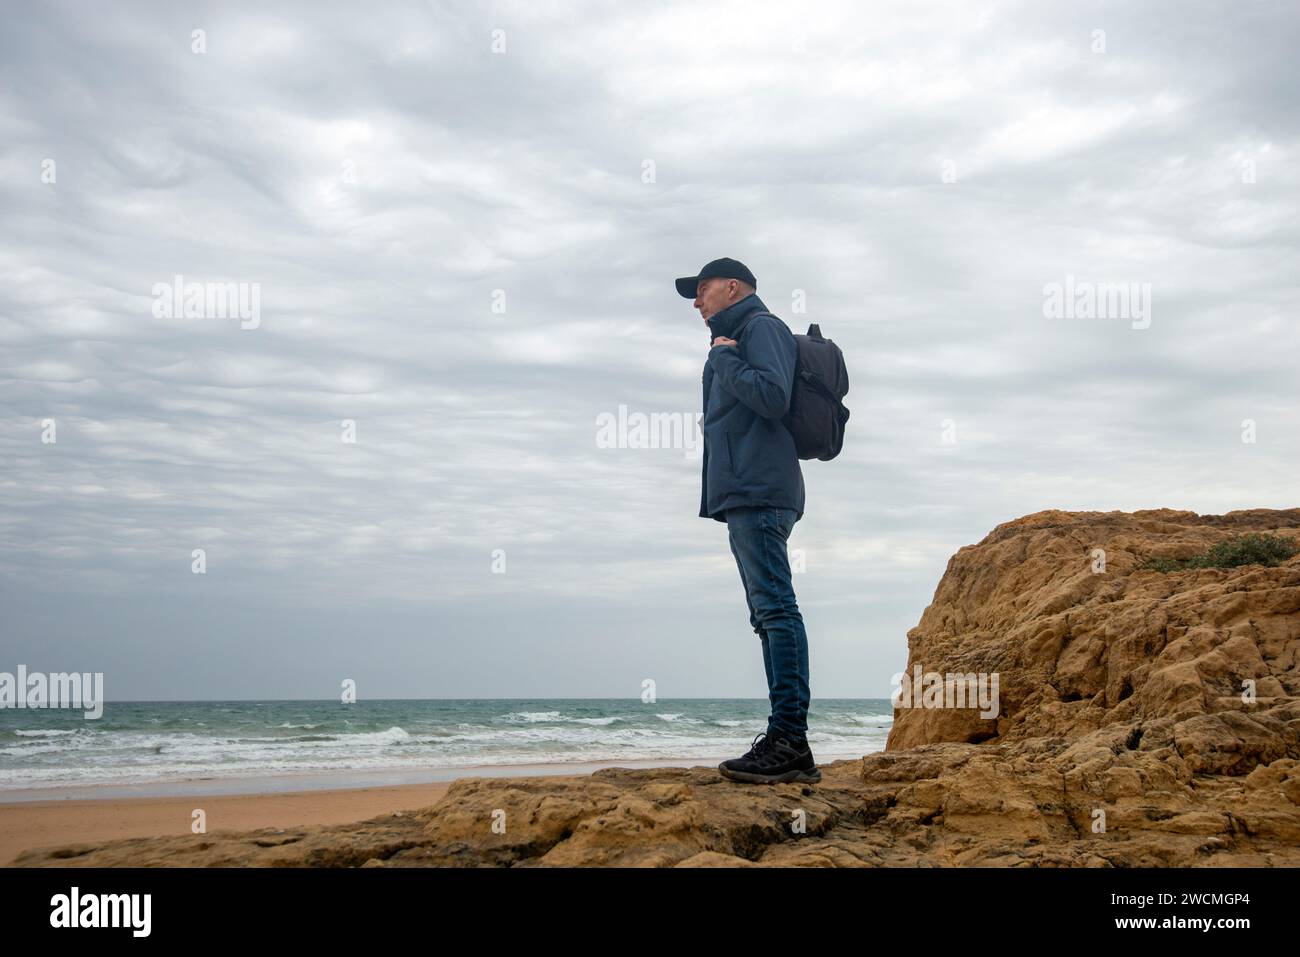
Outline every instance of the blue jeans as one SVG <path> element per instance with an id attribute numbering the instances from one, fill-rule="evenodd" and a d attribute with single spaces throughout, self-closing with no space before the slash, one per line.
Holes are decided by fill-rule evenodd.
<path id="1" fill-rule="evenodd" d="M 730 547 L 736 559 L 750 612 L 750 624 L 761 640 L 771 711 L 768 722 L 768 733 L 785 732 L 796 737 L 805 737 L 807 729 L 807 712 L 810 705 L 808 647 L 804 624 L 793 589 L 786 542 L 797 519 L 794 509 L 771 507 L 736 507 L 725 512 Z"/>

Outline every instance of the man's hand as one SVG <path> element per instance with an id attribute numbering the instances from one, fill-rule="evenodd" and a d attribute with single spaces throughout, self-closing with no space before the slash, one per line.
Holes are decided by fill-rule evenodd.
<path id="1" fill-rule="evenodd" d="M 719 336 L 712 339 L 711 347 L 721 345 L 735 347 L 739 346 L 737 342 L 738 341 L 724 337 Z"/>

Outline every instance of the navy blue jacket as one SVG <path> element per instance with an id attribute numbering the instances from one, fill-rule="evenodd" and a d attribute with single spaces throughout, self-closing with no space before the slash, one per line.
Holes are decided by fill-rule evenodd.
<path id="1" fill-rule="evenodd" d="M 800 519 L 804 512 L 805 488 L 793 437 L 781 420 L 790 406 L 798 347 L 787 324 L 772 315 L 752 318 L 740 333 L 737 347 L 721 345 L 711 347 L 703 374 L 703 414 L 701 426 L 704 443 L 700 516 L 725 522 L 725 509 L 740 506 L 773 506 L 794 509 Z M 733 334 L 752 313 L 767 310 L 757 295 L 751 293 L 709 318 L 710 337 L 738 338 Z"/>

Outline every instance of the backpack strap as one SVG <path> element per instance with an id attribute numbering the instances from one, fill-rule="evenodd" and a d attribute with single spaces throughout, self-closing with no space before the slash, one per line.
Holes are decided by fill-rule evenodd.
<path id="1" fill-rule="evenodd" d="M 842 403 L 839 397 L 833 393 L 820 377 L 806 370 L 800 370 L 800 375 L 805 382 L 825 397 L 829 401 L 843 408 Z"/>

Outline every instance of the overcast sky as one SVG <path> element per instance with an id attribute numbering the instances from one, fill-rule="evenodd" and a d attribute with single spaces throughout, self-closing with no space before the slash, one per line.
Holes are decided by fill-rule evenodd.
<path id="1" fill-rule="evenodd" d="M 852 417 L 840 458 L 803 463 L 808 505 L 790 540 L 807 564 L 794 581 L 809 633 L 814 722 L 817 697 L 885 697 L 950 555 L 1001 523 L 1038 510 L 1232 509 L 1296 507 L 1300 152 L 1295 72 L 1300 16 L 1290 3 L 966 3 L 869 5 L 784 3 L 38 4 L 9 11 L 0 40 L 0 669 L 103 671 L 108 699 L 330 698 L 352 677 L 361 697 L 634 697 L 651 677 L 660 696 L 766 697 L 761 657 L 722 523 L 699 518 L 700 457 L 690 449 L 599 448 L 602 413 L 698 415 L 708 333 L 672 281 L 723 255 L 748 264 L 765 303 L 799 333 L 814 321 L 845 350 Z M 1046 287 L 1069 282 L 1150 289 L 1146 318 L 1045 316 Z M 183 282 L 257 284 L 259 317 L 160 315 L 158 285 Z"/>

